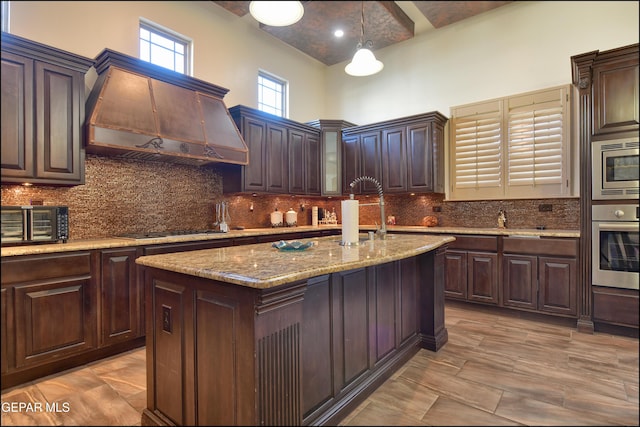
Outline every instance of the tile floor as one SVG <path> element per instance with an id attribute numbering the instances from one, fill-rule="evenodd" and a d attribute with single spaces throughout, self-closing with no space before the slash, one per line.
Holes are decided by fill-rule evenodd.
<path id="1" fill-rule="evenodd" d="M 421 350 L 366 400 L 339 424 L 344 426 L 376 425 L 639 425 L 639 354 L 638 339 L 600 333 L 590 334 L 576 332 L 574 328 L 522 318 L 517 314 L 501 314 L 467 305 L 447 304 L 445 317 L 449 336 L 449 342 L 437 353 Z M 140 425 L 142 409 L 146 406 L 145 375 L 145 352 L 142 348 L 6 390 L 2 394 L 2 426 L 98 425 L 119 426 Z M 29 405 L 20 411 L 16 405 Z"/>

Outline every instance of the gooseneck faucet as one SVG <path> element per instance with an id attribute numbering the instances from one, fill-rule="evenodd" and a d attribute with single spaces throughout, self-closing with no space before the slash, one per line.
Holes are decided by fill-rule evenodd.
<path id="1" fill-rule="evenodd" d="M 354 185 L 362 181 L 370 181 L 374 183 L 378 192 L 379 199 L 381 226 L 377 231 L 379 238 L 383 240 L 386 239 L 386 234 L 387 234 L 385 218 L 383 189 L 381 185 L 375 178 L 368 176 L 362 176 L 353 180 L 350 184 L 350 199 L 353 200 L 355 199 L 354 192 Z M 361 204 L 358 206 L 363 206 L 376 205 L 376 203 L 369 203 L 365 204 Z"/>

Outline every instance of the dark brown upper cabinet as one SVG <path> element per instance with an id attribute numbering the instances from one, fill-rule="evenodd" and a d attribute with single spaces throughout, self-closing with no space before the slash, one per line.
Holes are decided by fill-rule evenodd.
<path id="1" fill-rule="evenodd" d="M 343 193 L 349 195 L 351 182 L 359 176 L 371 176 L 379 181 L 385 193 L 444 193 L 444 127 L 448 119 L 437 111 L 363 126 L 352 127 L 343 130 Z M 368 180 L 354 185 L 354 193 L 373 193 L 377 191 L 374 184 Z"/>
<path id="2" fill-rule="evenodd" d="M 245 106 L 239 105 L 228 109 L 238 127 L 248 147 L 249 153 L 249 163 L 245 166 L 225 165 L 219 168 L 223 177 L 223 189 L 224 193 L 247 192 L 278 194 L 320 195 L 320 129 L 276 116 Z"/>
<path id="3" fill-rule="evenodd" d="M 593 86 L 593 135 L 607 135 L 633 131 L 638 132 L 640 126 L 638 106 L 639 102 L 639 79 L 638 44 L 629 48 L 611 51 L 601 56 L 594 62 L 592 70 Z"/>
<path id="4" fill-rule="evenodd" d="M 316 159 L 320 158 L 320 191 L 322 196 L 342 196 L 342 129 L 349 127 L 356 126 L 355 124 L 341 120 L 331 120 L 324 119 L 308 122 L 307 124 L 321 129 L 319 153 Z M 313 157 L 309 157 L 310 162 L 317 162 Z"/>
<path id="5" fill-rule="evenodd" d="M 359 127 L 344 129 L 343 134 L 343 194 L 348 196 L 352 191 L 350 184 L 357 178 L 363 176 L 367 176 L 375 179 L 381 184 L 381 157 L 380 153 L 381 149 L 381 130 L 378 128 L 371 128 L 367 126 L 359 126 Z M 377 189 L 375 184 L 368 180 L 354 184 L 353 189 L 353 194 L 370 194 L 377 193 Z"/>
<path id="6" fill-rule="evenodd" d="M 25 183 L 59 185 L 78 185 L 84 183 L 84 164 L 85 154 L 82 137 L 82 126 L 85 115 L 84 103 L 85 97 L 85 74 L 93 64 L 93 60 L 3 32 L 2 37 L 1 67 L 2 113 L 1 126 L 2 130 L 1 167 L 2 183 Z"/>

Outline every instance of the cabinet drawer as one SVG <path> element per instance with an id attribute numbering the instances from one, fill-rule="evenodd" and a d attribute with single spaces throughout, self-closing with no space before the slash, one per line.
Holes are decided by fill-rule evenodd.
<path id="1" fill-rule="evenodd" d="M 463 235 L 465 236 L 455 235 L 456 241 L 449 243 L 448 248 L 455 249 L 475 250 L 497 252 L 498 245 L 497 242 L 497 236 L 479 236 L 475 235 L 471 236 Z"/>
<path id="2" fill-rule="evenodd" d="M 504 237 L 503 242 L 503 253 L 536 254 L 552 256 L 561 256 L 576 257 L 578 249 L 577 239 L 561 239 L 551 238 L 547 239 Z"/>
<path id="3" fill-rule="evenodd" d="M 20 283 L 62 277 L 67 277 L 89 275 L 91 271 L 90 252 L 76 253 L 44 255 L 24 257 L 11 257 L 3 258 L 1 278 L 2 284 Z"/>
<path id="4" fill-rule="evenodd" d="M 601 321 L 618 325 L 636 327 L 640 326 L 639 313 L 639 294 L 637 290 L 622 289 L 594 286 L 593 289 L 593 319 L 596 321 Z"/>

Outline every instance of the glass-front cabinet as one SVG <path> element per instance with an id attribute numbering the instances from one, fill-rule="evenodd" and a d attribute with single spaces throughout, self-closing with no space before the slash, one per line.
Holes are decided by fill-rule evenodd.
<path id="1" fill-rule="evenodd" d="M 321 128 L 321 152 L 322 156 L 321 161 L 321 194 L 324 196 L 338 196 L 342 195 L 342 161 L 341 157 L 342 149 L 342 129 L 345 128 L 355 126 L 355 124 L 341 120 L 316 120 L 306 124 Z"/>
<path id="2" fill-rule="evenodd" d="M 340 132 L 334 130 L 328 131 L 328 130 L 323 133 L 323 167 L 322 176 L 323 180 L 322 187 L 322 192 L 324 195 L 331 194 L 340 194 L 341 173 L 340 172 L 341 168 L 339 152 L 340 152 Z"/>

